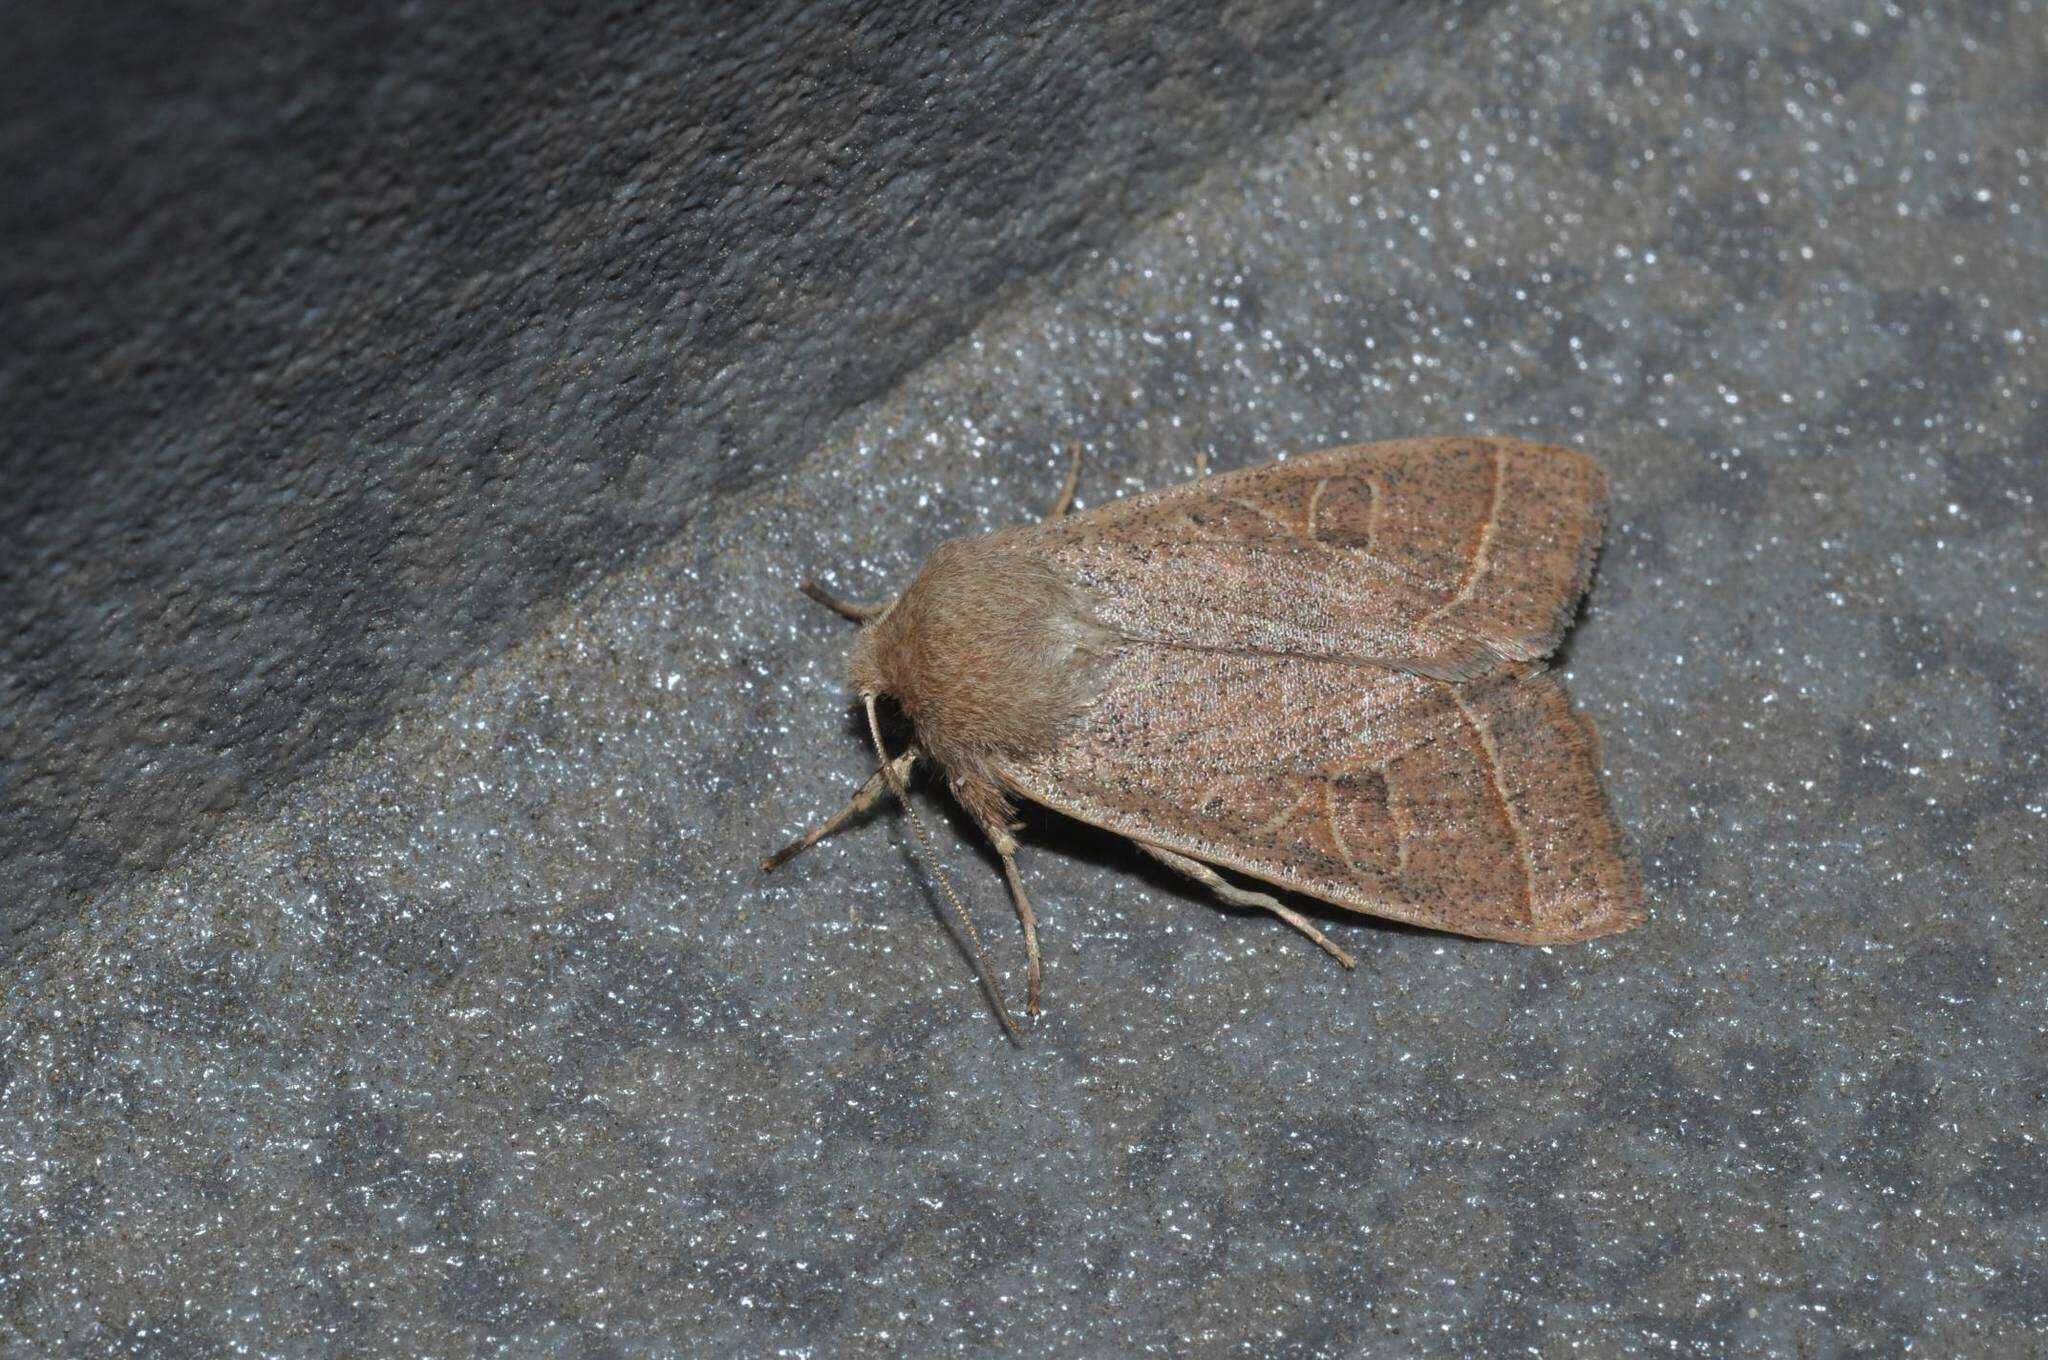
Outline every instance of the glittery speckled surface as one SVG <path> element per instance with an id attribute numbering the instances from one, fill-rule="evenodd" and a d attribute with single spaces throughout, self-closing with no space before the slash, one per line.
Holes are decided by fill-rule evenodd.
<path id="1" fill-rule="evenodd" d="M 2048 1338 L 2048 528 L 2048 11 L 2027 0 L 1912 17 L 1881 5 L 1503 5 L 1208 175 L 1170 214 L 1004 311 L 827 440 L 797 475 L 706 505 L 699 524 L 446 689 L 443 699 L 161 875 L 106 898 L 6 989 L 0 1175 L 0 1329 L 14 1354 L 651 1356 L 677 1354 L 2030 1355 Z M 1270 920 L 1220 911 L 1103 837 L 1041 819 L 1023 853 L 1047 948 L 1047 1013 L 1021 1051 L 1003 1042 L 890 814 L 763 878 L 758 856 L 837 803 L 871 765 L 839 679 L 848 628 L 793 592 L 812 571 L 859 597 L 900 585 L 935 540 L 1032 516 L 1056 488 L 1061 442 L 1088 441 L 1083 503 L 1186 476 L 1199 449 L 1225 468 L 1345 441 L 1479 430 L 1557 439 L 1601 456 L 1614 480 L 1610 540 L 1564 665 L 1605 739 L 1610 791 L 1643 859 L 1654 919 L 1638 933 L 1570 950 L 1525 950 L 1323 917 L 1362 966 L 1350 977 Z M 1012 968 L 1021 957 L 991 865 L 933 801 L 949 867 Z"/>

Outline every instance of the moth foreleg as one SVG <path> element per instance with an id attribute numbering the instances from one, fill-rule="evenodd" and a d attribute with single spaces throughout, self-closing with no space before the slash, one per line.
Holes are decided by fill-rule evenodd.
<path id="1" fill-rule="evenodd" d="M 764 871 L 771 871 L 827 836 L 832 834 L 871 809 L 876 802 L 883 798 L 891 786 L 887 769 L 881 768 L 871 775 L 855 793 L 845 807 L 798 839 L 766 858 L 761 865 Z M 917 758 L 916 748 L 907 749 L 892 762 L 899 778 L 907 779 Z"/>
<path id="2" fill-rule="evenodd" d="M 1061 491 L 1054 504 L 1043 517 L 1043 521 L 1048 522 L 1059 519 L 1070 509 L 1078 488 L 1082 454 L 1082 444 L 1077 440 L 1069 445 L 1069 468 Z"/>
<path id="3" fill-rule="evenodd" d="M 1138 847 L 1170 867 L 1203 884 L 1225 901 L 1237 906 L 1258 908 L 1270 912 L 1312 940 L 1347 969 L 1356 967 L 1355 959 L 1326 936 L 1308 919 L 1267 894 L 1238 887 L 1201 862 L 1154 845 L 1137 840 Z"/>
<path id="4" fill-rule="evenodd" d="M 866 622 L 887 612 L 893 602 L 869 605 L 859 604 L 841 599 L 828 592 L 816 580 L 806 579 L 799 584 L 799 589 L 810 598 L 844 617 L 857 622 Z"/>

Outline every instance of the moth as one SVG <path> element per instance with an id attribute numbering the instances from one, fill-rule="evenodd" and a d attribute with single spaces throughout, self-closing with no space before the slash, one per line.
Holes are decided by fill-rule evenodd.
<path id="1" fill-rule="evenodd" d="M 1356 961 L 1296 909 L 1219 871 L 1371 915 L 1468 936 L 1532 944 L 1570 943 L 1629 929 L 1645 920 L 1640 879 L 1601 785 L 1598 735 L 1541 662 L 1557 645 L 1587 587 L 1604 524 L 1607 479 L 1593 459 L 1567 448 L 1509 439 L 1412 439 L 1332 449 L 1196 480 L 1069 515 L 1080 472 L 1078 446 L 1059 499 L 1041 523 L 941 543 L 902 594 L 879 606 L 847 603 L 807 580 L 804 591 L 862 626 L 848 665 L 881 766 L 844 809 L 764 862 L 769 870 L 866 812 L 890 789 L 904 805 L 1004 1027 L 1019 1034 L 981 941 L 905 789 L 916 765 L 931 764 L 994 847 L 1023 931 L 1028 1012 L 1039 1013 L 1042 969 L 1035 916 L 1017 867 L 1015 803 L 1024 800 L 1114 833 L 1232 904 L 1268 910 L 1350 968 Z M 915 739 L 891 758 L 876 707 L 887 696 L 911 722 Z"/>

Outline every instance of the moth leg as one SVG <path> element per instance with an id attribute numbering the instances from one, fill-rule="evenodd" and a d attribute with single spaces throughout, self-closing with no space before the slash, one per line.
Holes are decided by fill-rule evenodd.
<path id="1" fill-rule="evenodd" d="M 1061 491 L 1056 501 L 1043 517 L 1043 523 L 1059 519 L 1069 510 L 1077 492 L 1082 458 L 1082 444 L 1077 440 L 1069 445 L 1069 468 Z"/>
<path id="2" fill-rule="evenodd" d="M 1037 924 L 1034 911 L 1023 886 L 1014 856 L 1016 843 L 1006 830 L 993 839 L 1024 935 L 1027 953 L 1027 1013 L 1035 1017 L 1040 1014 L 1041 958 L 1037 935 Z"/>
<path id="3" fill-rule="evenodd" d="M 1036 916 L 1023 884 L 1015 859 L 1016 846 L 1007 804 L 993 787 L 971 781 L 955 782 L 954 791 L 988 838 L 1000 859 L 1006 882 L 1023 931 L 1027 954 L 1027 1012 L 1034 1017 L 1040 1014 L 1042 961 L 1038 942 Z"/>
<path id="4" fill-rule="evenodd" d="M 764 872 L 771 871 L 811 846 L 864 814 L 886 795 L 891 786 L 887 769 L 882 767 L 869 777 L 840 811 L 799 838 L 764 860 L 762 866 Z M 917 758 L 916 749 L 906 750 L 892 762 L 899 777 L 907 779 Z"/>
<path id="5" fill-rule="evenodd" d="M 990 839 L 1001 861 L 1005 878 L 1023 931 L 1027 954 L 1027 1013 L 1036 1018 L 1040 1013 L 1041 976 L 1042 968 L 1035 913 L 1022 882 L 1015 859 L 1016 842 L 1008 830 L 1001 826 L 984 823 L 983 829 Z"/>
<path id="6" fill-rule="evenodd" d="M 1135 841 L 1139 847 L 1170 867 L 1205 885 L 1225 901 L 1238 906 L 1259 908 L 1270 912 L 1312 940 L 1347 969 L 1356 968 L 1356 960 L 1327 937 L 1308 919 L 1267 894 L 1239 888 L 1199 861 L 1141 841 Z"/>
<path id="7" fill-rule="evenodd" d="M 800 583 L 799 588 L 805 595 L 844 617 L 857 622 L 865 622 L 887 612 L 892 602 L 868 605 L 843 600 L 829 593 L 816 580 L 806 579 Z"/>

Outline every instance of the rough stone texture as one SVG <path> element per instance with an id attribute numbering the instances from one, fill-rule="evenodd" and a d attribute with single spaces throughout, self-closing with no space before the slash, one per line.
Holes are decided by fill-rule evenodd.
<path id="1" fill-rule="evenodd" d="M 397 723 L 154 874 L 120 881 L 10 977 L 1 1018 L 0 1321 L 20 1355 L 1350 1355 L 2032 1356 L 2048 1341 L 2048 923 L 2048 351 L 2048 17 L 2037 0 L 1910 13 L 1877 5 L 1536 3 L 1529 0 L 1361 72 L 1308 123 L 1238 147 L 1155 221 L 1011 299 L 784 474 L 708 495 L 699 518 L 431 691 Z M 1325 917 L 1363 966 L 1350 977 L 1272 922 L 1216 909 L 1105 839 L 1041 818 L 1025 856 L 1048 945 L 1048 1013 L 1021 1051 L 1003 1042 L 936 910 L 898 818 L 883 815 L 764 880 L 756 856 L 837 803 L 870 762 L 838 681 L 847 631 L 789 589 L 814 569 L 863 596 L 902 582 L 937 538 L 1034 514 L 1053 489 L 1063 439 L 1090 441 L 1085 500 L 1184 476 L 1199 449 L 1225 467 L 1344 440 L 1468 429 L 1557 437 L 1599 453 L 1616 480 L 1612 537 L 1564 664 L 1606 739 L 1612 793 L 1643 857 L 1656 915 L 1644 931 L 1575 950 L 1522 950 Z M 951 870 L 1016 967 L 1000 883 L 933 799 Z M 609 354 L 626 333 L 602 327 L 561 344 Z"/>
<path id="2" fill-rule="evenodd" d="M 1311 0 L 1156 0 L 1145 5 L 776 3 L 639 7 L 252 3 L 195 7 L 66 0 L 9 11 L 10 76 L 0 94 L 0 464 L 9 496 L 0 511 L 0 693 L 11 719 L 0 754 L 0 953 L 39 942 L 123 874 L 152 870 L 234 812 L 262 813 L 280 790 L 529 627 L 531 611 L 678 533 L 707 499 L 794 464 L 834 417 L 877 395 L 1013 288 L 1089 243 L 1109 240 L 1207 161 L 1327 97 L 1346 72 L 1440 16 L 1383 2 L 1332 10 Z"/>

